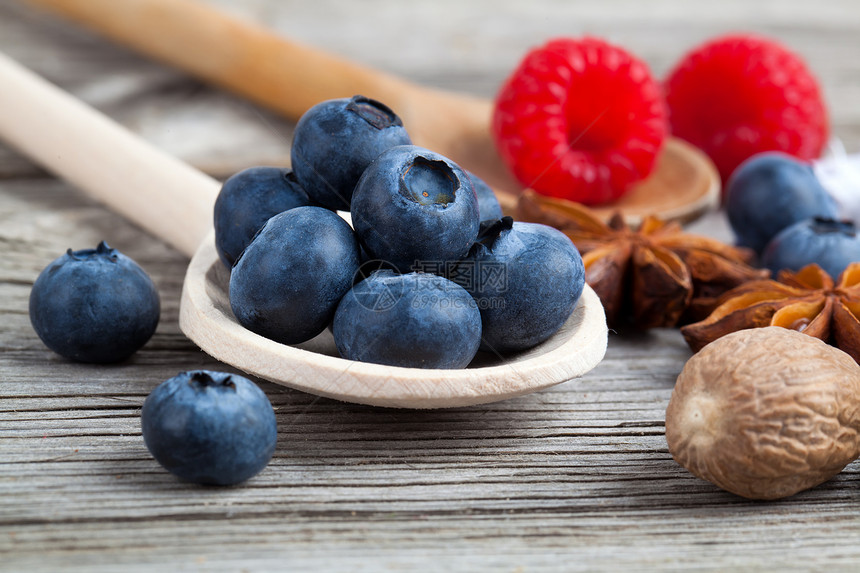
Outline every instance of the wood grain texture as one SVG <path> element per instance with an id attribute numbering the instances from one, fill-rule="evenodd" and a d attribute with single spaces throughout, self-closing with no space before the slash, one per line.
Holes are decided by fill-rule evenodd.
<path id="1" fill-rule="evenodd" d="M 177 482 L 148 456 L 140 436 L 139 409 L 148 391 L 177 371 L 203 367 L 224 369 L 181 335 L 176 320 L 186 258 L 4 148 L 0 153 L 0 551 L 1 571 L 449 571 L 855 571 L 860 565 L 860 465 L 856 462 L 824 485 L 777 503 L 744 501 L 690 475 L 669 457 L 662 424 L 673 383 L 690 353 L 677 330 L 611 333 L 605 360 L 584 378 L 502 403 L 440 411 L 391 410 L 345 404 L 262 382 L 277 411 L 280 442 L 270 467 L 245 485 L 226 489 L 200 488 Z M 775 35 L 805 55 L 824 83 L 836 133 L 851 151 L 860 148 L 860 13 L 852 0 L 694 3 L 677 0 L 590 2 L 384 2 L 217 0 L 216 4 L 267 23 L 293 37 L 431 85 L 489 96 L 525 48 L 556 34 L 598 33 L 631 47 L 662 74 L 684 49 L 717 32 L 743 28 Z M 286 158 L 291 126 L 247 104 L 22 7 L 16 0 L 0 0 L 0 48 L 108 113 L 163 148 L 220 177 L 241 166 Z M 30 328 L 27 312 L 28 291 L 41 268 L 67 248 L 93 246 L 102 238 L 135 259 L 152 275 L 162 295 L 162 320 L 152 341 L 129 362 L 115 367 L 70 364 L 47 351 Z M 691 230 L 730 239 L 724 217 L 717 212 L 691 226 Z"/>

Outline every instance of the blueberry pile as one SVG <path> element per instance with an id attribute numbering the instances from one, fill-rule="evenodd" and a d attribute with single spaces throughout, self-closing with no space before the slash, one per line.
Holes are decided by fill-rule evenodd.
<path id="1" fill-rule="evenodd" d="M 239 172 L 225 182 L 215 207 L 215 241 L 221 260 L 231 269 L 229 289 L 231 309 L 243 327 L 280 343 L 301 344 L 330 328 L 339 353 L 347 359 L 404 367 L 437 368 L 465 368 L 480 349 L 500 355 L 527 349 L 551 337 L 571 315 L 584 286 L 584 268 L 578 251 L 563 233 L 547 226 L 515 222 L 505 216 L 490 187 L 444 156 L 412 144 L 400 118 L 386 105 L 362 96 L 324 101 L 310 109 L 296 125 L 292 147 L 292 170 L 258 167 Z M 334 211 L 349 211 L 352 227 Z"/>
<path id="2" fill-rule="evenodd" d="M 816 263 L 835 279 L 849 263 L 860 260 L 860 242 L 855 225 L 851 222 L 838 220 L 837 204 L 819 182 L 811 166 L 779 151 L 757 154 L 745 162 L 734 172 L 727 185 L 726 194 L 726 209 L 730 224 L 740 245 L 751 248 L 760 255 L 762 264 L 776 276 L 781 269 L 797 271 L 809 264 Z"/>

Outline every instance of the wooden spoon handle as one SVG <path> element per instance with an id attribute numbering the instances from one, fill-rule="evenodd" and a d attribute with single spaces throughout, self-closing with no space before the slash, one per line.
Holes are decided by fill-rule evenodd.
<path id="1" fill-rule="evenodd" d="M 193 254 L 211 228 L 214 202 L 220 187 L 219 182 L 177 159 L 162 152 L 95 110 L 0 53 L 0 137 L 29 157 L 189 256 Z"/>
<path id="2" fill-rule="evenodd" d="M 228 89 L 296 120 L 310 107 L 322 100 L 361 94 L 377 98 L 395 109 L 407 104 L 403 95 L 414 90 L 414 85 L 381 72 L 372 70 L 275 35 L 262 27 L 219 11 L 203 3 L 191 0 L 30 0 L 31 4 L 41 6 L 161 61 L 173 65 L 207 81 Z"/>

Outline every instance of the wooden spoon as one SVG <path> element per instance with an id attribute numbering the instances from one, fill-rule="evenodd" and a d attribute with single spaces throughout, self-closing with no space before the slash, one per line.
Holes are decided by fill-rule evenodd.
<path id="1" fill-rule="evenodd" d="M 569 320 L 552 338 L 527 352 L 504 358 L 482 356 L 467 370 L 429 370 L 389 367 L 340 359 L 328 332 L 299 347 L 283 346 L 240 327 L 231 312 L 227 292 L 228 271 L 217 258 L 212 230 L 212 209 L 220 186 L 219 182 L 156 149 L 96 111 L 0 54 L 0 136 L 19 150 L 193 258 L 187 270 L 180 307 L 180 327 L 186 335 L 209 354 L 244 371 L 299 390 L 346 401 L 391 407 L 434 408 L 490 402 L 524 394 L 583 375 L 599 363 L 607 346 L 607 329 L 602 307 L 595 293 L 587 287 Z"/>
<path id="2" fill-rule="evenodd" d="M 495 189 L 504 208 L 511 213 L 522 186 L 515 181 L 497 153 L 489 132 L 492 101 L 423 87 L 280 37 L 267 29 L 226 14 L 196 0 L 29 0 L 118 42 L 241 95 L 296 121 L 312 105 L 327 99 L 361 94 L 384 102 L 397 112 L 416 144 L 441 153 L 480 176 Z M 615 203 L 601 209 L 607 215 L 619 209 L 631 224 L 651 213 L 668 220 L 688 221 L 719 204 L 719 176 L 709 159 L 697 149 L 677 139 L 667 141 L 654 173 Z"/>

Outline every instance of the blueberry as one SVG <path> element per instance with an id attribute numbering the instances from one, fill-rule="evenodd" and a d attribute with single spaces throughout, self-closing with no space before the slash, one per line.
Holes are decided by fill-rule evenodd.
<path id="1" fill-rule="evenodd" d="M 38 335 L 48 348 L 65 357 L 76 361 L 96 363 L 119 362 L 129 357 L 146 343 L 155 331 L 159 320 L 160 306 L 159 295 L 151 279 L 142 268 L 126 256 L 102 242 L 95 249 L 71 250 L 52 262 L 41 272 L 32 288 L 29 300 L 29 312 L 32 325 Z"/>
<path id="2" fill-rule="evenodd" d="M 410 139 L 399 117 L 389 108 L 380 102 L 361 96 L 324 101 L 312 107 L 300 119 L 295 128 L 291 151 L 292 168 L 311 199 L 318 204 L 331 209 L 349 210 L 354 187 L 365 168 L 382 152 L 393 146 L 411 144 Z"/>
<path id="3" fill-rule="evenodd" d="M 477 197 L 479 208 L 479 217 L 480 221 L 501 219 L 504 215 L 502 209 L 494 192 L 488 184 L 470 171 L 466 171 L 471 181 Z"/>
<path id="4" fill-rule="evenodd" d="M 476 300 L 482 317 L 483 350 L 501 354 L 527 349 L 549 338 L 563 325 L 574 309 L 584 287 L 584 266 L 580 255 L 568 237 L 556 229 L 540 224 L 514 222 L 509 216 L 494 222 L 483 222 L 481 234 L 466 258 L 457 265 L 451 275 L 452 280 L 464 286 Z"/>
<path id="5" fill-rule="evenodd" d="M 350 226 L 334 212 L 320 207 L 308 206 L 292 209 L 276 215 L 269 220 L 236 262 L 232 270 L 229 286 L 230 303 L 237 320 L 247 329 L 283 344 L 295 344 L 309 340 L 324 330 L 332 318 L 338 302 L 351 287 L 353 277 L 359 265 L 359 244 Z"/>
<path id="6" fill-rule="evenodd" d="M 248 379 L 234 374 L 200 370 L 182 373 L 163 382 L 152 391 L 143 404 L 141 418 L 143 438 L 149 451 L 160 465 L 183 480 L 209 485 L 230 485 L 242 482 L 256 475 L 266 467 L 275 450 L 277 429 L 275 415 L 270 402 L 262 390 Z"/>
<path id="7" fill-rule="evenodd" d="M 222 262 L 229 268 L 235 261 L 270 217 L 287 210 L 309 204 L 308 196 L 291 170 L 274 167 L 252 167 L 236 173 L 224 182 L 215 203 L 214 210 L 214 224 L 216 249 Z"/>
<path id="8" fill-rule="evenodd" d="M 729 221 L 740 245 L 751 248 L 760 253 L 774 236 L 785 228 L 799 221 L 818 216 L 832 218 L 837 217 L 837 205 L 820 183 L 810 165 L 781 152 L 769 152 L 756 155 L 744 162 L 734 173 L 728 181 L 726 195 L 726 208 Z"/>
<path id="9" fill-rule="evenodd" d="M 480 314 L 472 297 L 460 286 L 440 276 L 422 273 L 398 274 L 389 270 L 381 270 L 373 273 L 350 290 L 337 307 L 332 329 L 337 348 L 345 359 L 404 367 L 451 369 L 467 367 L 477 352 L 481 337 L 481 323 Z"/>
<path id="10" fill-rule="evenodd" d="M 860 261 L 860 239 L 857 235 L 857 229 L 852 222 L 821 218 L 813 218 L 796 223 L 780 232 L 767 246 L 762 257 L 762 262 L 775 275 L 782 269 L 799 270 L 810 263 L 816 263 L 835 279 L 852 262 Z"/>
<path id="11" fill-rule="evenodd" d="M 443 265 L 447 261 L 457 260 L 466 254 L 475 238 L 479 227 L 479 218 L 477 197 L 468 176 L 459 166 L 439 154 L 414 146 L 397 146 L 383 153 L 366 169 L 355 189 L 352 212 L 353 224 L 363 246 L 372 257 L 387 261 L 402 272 L 413 270 L 428 270 L 428 265 Z"/>

